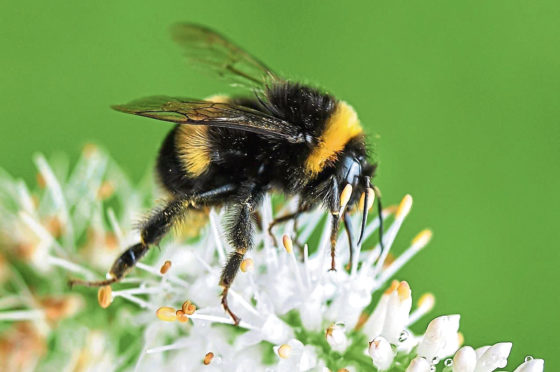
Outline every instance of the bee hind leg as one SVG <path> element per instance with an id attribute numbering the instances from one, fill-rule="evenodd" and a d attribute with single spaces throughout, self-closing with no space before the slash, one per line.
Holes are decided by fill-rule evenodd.
<path id="1" fill-rule="evenodd" d="M 133 245 L 123 252 L 114 262 L 109 272 L 110 279 L 99 281 L 69 280 L 69 286 L 79 285 L 91 287 L 109 285 L 117 282 L 124 278 L 127 274 L 147 252 L 150 246 L 157 245 L 160 241 L 181 218 L 188 209 L 193 207 L 193 203 L 202 205 L 209 204 L 220 200 L 235 189 L 234 185 L 228 184 L 223 186 L 200 194 L 180 196 L 170 201 L 162 208 L 154 211 L 143 225 L 141 229 L 141 241 Z"/>

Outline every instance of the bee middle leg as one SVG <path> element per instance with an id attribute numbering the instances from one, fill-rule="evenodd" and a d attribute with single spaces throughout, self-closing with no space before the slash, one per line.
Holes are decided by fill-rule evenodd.
<path id="1" fill-rule="evenodd" d="M 241 204 L 237 206 L 232 217 L 232 222 L 228 232 L 228 239 L 235 250 L 230 256 L 222 272 L 220 280 L 220 286 L 224 287 L 221 297 L 221 302 L 224 309 L 231 317 L 237 326 L 241 319 L 233 313 L 228 304 L 228 292 L 233 282 L 246 253 L 252 246 L 253 228 L 251 219 L 251 215 L 257 204 L 258 195 L 251 195 L 244 200 Z"/>
<path id="2" fill-rule="evenodd" d="M 278 242 L 272 231 L 273 228 L 278 224 L 286 222 L 293 219 L 294 221 L 294 230 L 297 231 L 298 229 L 297 225 L 298 221 L 298 217 L 303 213 L 307 212 L 311 209 L 311 205 L 302 203 L 300 202 L 298 205 L 298 209 L 294 212 L 276 218 L 269 224 L 268 229 L 268 234 L 273 242 L 274 246 L 278 246 Z M 295 239 L 295 243 L 299 248 L 303 258 L 303 250 L 304 246 L 300 242 Z"/>

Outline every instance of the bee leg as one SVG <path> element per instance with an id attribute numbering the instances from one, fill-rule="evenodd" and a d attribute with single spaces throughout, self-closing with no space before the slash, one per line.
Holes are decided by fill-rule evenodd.
<path id="1" fill-rule="evenodd" d="M 336 245 L 337 238 L 338 234 L 340 218 L 338 212 L 336 213 L 332 213 L 332 218 L 331 233 L 330 237 L 331 247 L 331 267 L 328 271 L 336 271 L 335 265 Z"/>
<path id="2" fill-rule="evenodd" d="M 91 287 L 108 285 L 120 281 L 136 264 L 147 252 L 150 245 L 157 245 L 162 238 L 170 229 L 176 221 L 178 216 L 182 215 L 189 205 L 188 200 L 181 198 L 177 198 L 168 203 L 164 208 L 152 214 L 144 225 L 141 230 L 141 242 L 130 247 L 121 254 L 114 262 L 109 272 L 110 279 L 102 281 L 92 282 L 77 280 L 70 280 L 69 286 L 80 285 Z"/>
<path id="3" fill-rule="evenodd" d="M 353 263 L 353 253 L 354 249 L 352 231 L 353 231 L 350 217 L 346 212 L 343 217 L 343 220 L 348 240 L 349 250 L 349 261 L 346 267 L 346 270 L 350 270 Z"/>
<path id="4" fill-rule="evenodd" d="M 292 213 L 276 218 L 269 224 L 268 229 L 268 233 L 270 237 L 273 241 L 274 246 L 278 246 L 277 240 L 272 231 L 273 227 L 278 224 L 289 221 L 289 220 L 294 219 L 294 230 L 297 231 L 298 229 L 297 224 L 299 215 L 308 211 L 311 209 L 311 205 L 307 204 L 304 204 L 300 202 L 298 206 L 298 210 Z M 303 245 L 296 240 L 295 243 L 300 249 L 303 257 Z"/>
<path id="5" fill-rule="evenodd" d="M 241 319 L 233 313 L 228 304 L 227 298 L 228 292 L 243 260 L 245 254 L 252 245 L 253 228 L 251 218 L 251 214 L 255 207 L 256 203 L 255 197 L 251 196 L 237 207 L 232 217 L 233 222 L 228 231 L 228 239 L 235 250 L 230 256 L 222 272 L 220 280 L 220 286 L 224 287 L 221 296 L 221 302 L 224 309 L 231 317 L 237 326 Z"/>
<path id="6" fill-rule="evenodd" d="M 235 190 L 235 186 L 230 184 L 196 195 L 178 197 L 167 204 L 164 208 L 157 210 L 150 216 L 141 229 L 141 242 L 130 247 L 119 256 L 113 264 L 109 272 L 111 279 L 93 282 L 78 280 L 71 280 L 68 285 L 81 285 L 90 287 L 97 286 L 105 286 L 120 281 L 136 264 L 147 252 L 151 245 L 157 245 L 164 236 L 168 233 L 171 228 L 181 217 L 188 208 L 192 207 L 192 202 L 203 205 L 221 199 L 227 194 Z"/>

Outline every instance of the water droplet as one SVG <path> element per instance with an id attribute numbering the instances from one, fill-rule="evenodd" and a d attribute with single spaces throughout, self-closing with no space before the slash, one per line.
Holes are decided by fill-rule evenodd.
<path id="1" fill-rule="evenodd" d="M 453 360 L 451 358 L 447 358 L 444 362 L 444 365 L 447 367 L 451 367 L 453 364 Z"/>
<path id="2" fill-rule="evenodd" d="M 524 360 L 526 361 L 524 362 L 526 362 L 530 361 L 534 359 L 533 357 L 529 355 L 530 356 L 526 356 Z"/>
<path id="3" fill-rule="evenodd" d="M 408 331 L 404 330 L 400 333 L 398 340 L 401 343 L 405 342 L 408 339 L 409 335 Z"/>
<path id="4" fill-rule="evenodd" d="M 433 358 L 431 362 L 433 364 L 431 365 L 436 365 L 440 362 L 440 358 L 436 356 L 436 357 Z"/>
<path id="5" fill-rule="evenodd" d="M 436 371 L 436 367 L 432 365 L 430 368 L 430 370 L 431 372 L 435 372 Z"/>

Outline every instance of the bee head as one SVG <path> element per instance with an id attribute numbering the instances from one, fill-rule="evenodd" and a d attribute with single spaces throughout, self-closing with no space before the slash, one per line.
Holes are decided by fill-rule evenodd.
<path id="1" fill-rule="evenodd" d="M 362 212 L 362 220 L 358 245 L 361 242 L 367 221 L 368 211 L 374 200 L 376 192 L 374 187 L 371 183 L 371 179 L 374 175 L 377 165 L 369 163 L 366 155 L 359 152 L 351 151 L 347 151 L 340 159 L 336 171 L 338 184 L 341 190 L 350 190 L 350 195 L 341 195 L 341 199 L 348 198 L 346 206 L 350 207 L 358 203 Z M 381 208 L 378 194 L 378 208 Z M 348 184 L 352 188 L 347 188 Z"/>

